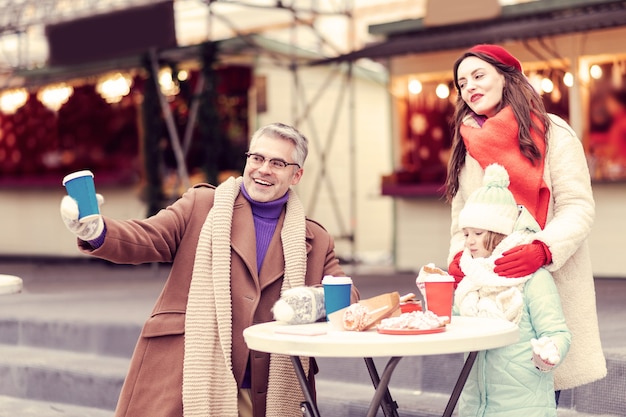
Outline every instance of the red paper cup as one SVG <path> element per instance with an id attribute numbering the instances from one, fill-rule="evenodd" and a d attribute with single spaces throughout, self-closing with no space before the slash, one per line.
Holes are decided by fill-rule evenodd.
<path id="1" fill-rule="evenodd" d="M 452 310 L 454 294 L 454 282 L 452 281 L 443 282 L 433 281 L 425 281 L 425 293 L 426 309 L 441 317 L 446 316 L 448 317 L 448 324 L 452 315 Z"/>

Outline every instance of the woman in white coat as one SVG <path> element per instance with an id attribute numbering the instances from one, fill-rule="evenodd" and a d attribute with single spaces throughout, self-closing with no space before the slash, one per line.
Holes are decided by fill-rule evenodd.
<path id="1" fill-rule="evenodd" d="M 449 256 L 449 273 L 459 281 L 464 277 L 459 267 L 459 260 L 463 250 L 464 235 L 458 226 L 458 215 L 469 195 L 481 185 L 485 167 L 492 163 L 503 164 L 510 176 L 510 189 L 518 203 L 524 205 L 538 222 L 541 228 L 533 242 L 510 249 L 496 262 L 495 272 L 501 276 L 518 277 L 530 274 L 542 266 L 552 273 L 559 292 L 566 321 L 573 337 L 568 356 L 555 372 L 555 391 L 559 392 L 598 380 L 606 376 L 606 364 L 600 341 L 595 300 L 595 290 L 587 239 L 594 221 L 595 209 L 588 168 L 581 142 L 568 124 L 562 119 L 546 112 L 541 98 L 523 74 L 520 62 L 502 47 L 495 45 L 476 45 L 461 55 L 454 65 L 454 78 L 458 94 L 455 115 L 454 135 L 445 193 L 451 203 L 451 240 Z"/>

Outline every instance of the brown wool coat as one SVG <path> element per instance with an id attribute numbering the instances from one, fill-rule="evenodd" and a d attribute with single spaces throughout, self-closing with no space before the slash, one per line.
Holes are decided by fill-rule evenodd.
<path id="1" fill-rule="evenodd" d="M 129 371 L 123 386 L 114 417 L 182 417 L 182 388 L 185 312 L 199 233 L 213 204 L 214 188 L 205 184 L 190 189 L 175 203 L 146 220 L 120 221 L 104 217 L 107 230 L 104 245 L 93 251 L 87 243 L 78 241 L 82 251 L 116 263 L 135 264 L 154 262 L 172 263 L 170 274 L 150 316 L 144 326 L 132 357 Z M 274 320 L 270 309 L 279 298 L 284 270 L 284 261 L 279 232 L 284 220 L 284 211 L 279 220 L 276 231 L 268 249 L 260 277 L 256 270 L 256 246 L 251 206 L 241 193 L 234 204 L 231 244 L 231 282 L 233 321 L 232 348 L 232 369 L 238 385 L 242 382 L 249 355 L 251 359 L 252 390 L 255 417 L 264 417 L 269 369 L 269 354 L 248 350 L 243 338 L 243 330 L 250 325 Z M 324 275 L 344 275 L 334 252 L 334 241 L 322 226 L 307 219 L 306 230 L 307 270 L 305 281 L 306 286 L 319 285 Z M 313 361 L 309 384 L 314 387 L 313 374 L 317 369 Z M 353 286 L 353 301 L 358 300 L 358 291 Z"/>

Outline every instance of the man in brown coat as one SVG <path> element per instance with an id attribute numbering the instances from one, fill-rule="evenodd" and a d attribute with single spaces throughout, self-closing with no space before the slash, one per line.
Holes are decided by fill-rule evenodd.
<path id="1" fill-rule="evenodd" d="M 306 138 L 293 127 L 277 123 L 260 128 L 252 137 L 243 177 L 229 179 L 216 188 L 207 184 L 198 185 L 190 189 L 175 203 L 148 219 L 119 221 L 103 216 L 84 222 L 79 221 L 76 201 L 65 195 L 61 204 L 62 217 L 67 226 L 78 238 L 80 251 L 117 263 L 136 264 L 154 262 L 172 262 L 171 272 L 137 343 L 115 413 L 115 417 L 228 417 L 301 416 L 299 405 L 303 397 L 290 362 L 284 357 L 248 350 L 243 338 L 243 330 L 251 325 L 273 320 L 271 309 L 284 290 L 295 287 L 319 285 L 324 275 L 344 275 L 334 252 L 334 240 L 320 224 L 305 218 L 302 206 L 291 187 L 300 181 L 308 150 Z M 315 361 L 305 361 L 310 384 L 314 388 Z M 288 390 L 274 382 L 287 377 L 293 382 Z M 358 301 L 358 291 L 353 287 L 352 302 Z"/>

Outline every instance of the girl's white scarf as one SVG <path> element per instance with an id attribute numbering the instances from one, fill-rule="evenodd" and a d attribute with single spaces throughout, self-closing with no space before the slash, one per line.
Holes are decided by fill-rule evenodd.
<path id="1" fill-rule="evenodd" d="M 234 201 L 239 193 L 242 179 L 232 177 L 216 188 L 214 204 L 204 224 L 199 237 L 190 287 L 186 315 L 182 397 L 185 417 L 238 417 L 237 403 L 238 389 L 232 370 L 232 308 L 230 282 L 231 245 L 230 240 Z M 281 235 L 285 261 L 285 272 L 281 292 L 289 288 L 303 285 L 306 270 L 305 219 L 303 207 L 293 190 L 289 190 L 289 196 L 284 224 Z M 301 416 L 300 403 L 303 399 L 292 394 L 298 385 L 298 381 L 288 356 L 271 354 L 270 363 L 266 416 L 270 417 Z M 308 357 L 302 362 L 308 374 Z"/>
<path id="2" fill-rule="evenodd" d="M 494 272 L 494 263 L 497 258 L 501 257 L 503 252 L 518 245 L 532 242 L 534 233 L 524 230 L 514 232 L 506 237 L 502 241 L 494 250 L 490 257 L 473 259 L 468 249 L 464 250 L 460 260 L 460 266 L 465 276 L 458 286 L 455 292 L 455 304 L 461 316 L 468 316 L 505 319 L 517 324 L 521 318 L 523 305 L 523 286 L 533 275 L 517 278 L 509 278 L 500 276 Z"/>

